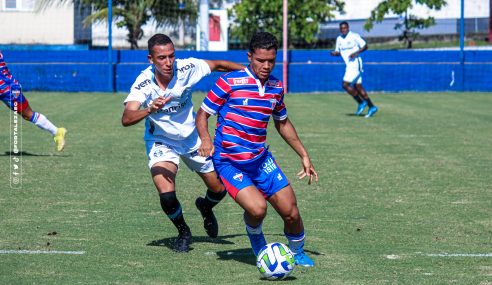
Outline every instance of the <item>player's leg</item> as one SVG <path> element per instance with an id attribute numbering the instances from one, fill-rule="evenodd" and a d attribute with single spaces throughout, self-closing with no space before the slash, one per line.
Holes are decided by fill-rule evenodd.
<path id="1" fill-rule="evenodd" d="M 293 252 L 296 263 L 302 266 L 314 266 L 313 261 L 304 253 L 304 229 L 302 220 L 298 210 L 296 197 L 292 188 L 287 178 L 278 165 L 271 153 L 267 153 L 264 160 L 261 163 L 256 176 L 254 180 L 257 184 L 258 188 L 261 189 L 267 200 L 274 208 L 284 221 L 284 233 L 288 240 L 289 246 Z"/>
<path id="2" fill-rule="evenodd" d="M 226 196 L 227 192 L 222 184 L 218 178 L 216 172 L 212 171 L 207 173 L 198 173 L 203 180 L 207 187 L 205 197 L 198 197 L 195 202 L 196 207 L 198 208 L 201 214 L 204 221 L 204 227 L 206 232 L 208 236 L 213 238 L 217 237 L 218 233 L 218 225 L 217 220 L 213 212 L 213 208 Z"/>
<path id="3" fill-rule="evenodd" d="M 297 206 L 297 202 L 295 194 L 291 186 L 290 185 L 277 192 L 268 199 L 268 201 L 282 218 L 284 222 L 284 232 L 287 239 L 289 247 L 292 251 L 297 264 L 302 266 L 309 267 L 314 266 L 314 262 L 307 256 L 304 250 L 304 238 L 305 238 L 303 222 Z"/>
<path id="4" fill-rule="evenodd" d="M 191 231 L 184 218 L 181 205 L 176 196 L 175 187 L 175 178 L 178 170 L 179 160 L 179 156 L 173 151 L 160 143 L 154 142 L 147 142 L 146 145 L 150 170 L 154 184 L 158 192 L 160 201 L 161 208 L 177 229 L 178 231 L 178 236 L 173 249 L 178 252 L 188 252 L 192 237 Z"/>
<path id="5" fill-rule="evenodd" d="M 354 100 L 358 103 L 358 106 L 355 115 L 360 115 L 363 111 L 367 105 L 367 103 L 365 100 L 354 86 L 357 82 L 361 81 L 362 72 L 358 62 L 353 62 L 347 63 L 345 74 L 343 80 L 343 87 L 349 94 L 353 96 Z"/>
<path id="6" fill-rule="evenodd" d="M 16 81 L 12 84 L 10 89 L 12 101 L 15 102 L 15 107 L 13 103 L 11 108 L 15 108 L 17 112 L 27 121 L 31 122 L 39 128 L 43 130 L 47 131 L 53 135 L 57 151 L 63 151 L 65 143 L 66 128 L 57 128 L 46 116 L 41 113 L 33 111 L 30 106 L 28 100 L 24 96 L 20 85 Z"/>
<path id="7" fill-rule="evenodd" d="M 262 247 L 266 245 L 266 241 L 262 229 L 262 222 L 267 212 L 267 206 L 265 198 L 261 192 L 256 188 L 250 176 L 244 171 L 238 169 L 231 165 L 230 164 L 218 161 L 214 161 L 214 165 L 216 170 L 219 175 L 221 180 L 230 196 L 234 199 L 237 204 L 243 208 L 246 231 L 252 247 L 253 252 L 256 256 Z M 251 165 L 246 165 L 244 169 L 253 169 Z"/>
<path id="8" fill-rule="evenodd" d="M 360 96 L 356 89 L 353 88 L 353 83 L 360 75 L 360 73 L 358 69 L 358 65 L 355 65 L 353 62 L 349 62 L 346 67 L 342 85 L 343 89 L 359 104 L 361 104 L 362 103 L 364 99 Z"/>
<path id="9" fill-rule="evenodd" d="M 360 82 L 356 83 L 355 88 L 357 91 L 364 99 L 366 101 L 369 108 L 367 115 L 364 117 L 372 117 L 378 110 L 378 109 L 373 103 L 369 97 L 365 89 L 363 88 L 361 80 Z"/>
<path id="10" fill-rule="evenodd" d="M 255 186 L 249 186 L 240 190 L 237 194 L 235 200 L 244 210 L 244 214 L 243 216 L 246 228 L 246 231 L 252 247 L 253 252 L 257 257 L 262 247 L 266 245 L 266 241 L 262 229 L 262 223 L 267 213 L 267 205 L 265 199 Z"/>
<path id="11" fill-rule="evenodd" d="M 217 220 L 212 209 L 224 198 L 227 193 L 223 185 L 217 176 L 217 174 L 214 170 L 212 161 L 204 157 L 198 155 L 196 151 L 192 153 L 183 155 L 181 157 L 184 162 L 189 168 L 197 173 L 203 180 L 207 188 L 205 195 L 205 197 L 198 197 L 195 202 L 196 207 L 198 208 L 204 221 L 204 227 L 208 236 L 214 238 L 218 236 L 218 225 Z"/>
<path id="12" fill-rule="evenodd" d="M 343 81 L 342 84 L 343 89 L 350 95 L 351 95 L 354 100 L 359 104 L 363 102 L 363 100 L 360 96 L 356 89 L 355 90 L 351 84 L 351 82 Z"/>

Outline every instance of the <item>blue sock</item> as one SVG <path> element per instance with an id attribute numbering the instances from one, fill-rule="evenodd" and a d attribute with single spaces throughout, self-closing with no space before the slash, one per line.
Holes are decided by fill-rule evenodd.
<path id="1" fill-rule="evenodd" d="M 288 240 L 288 245 L 292 252 L 295 254 L 303 252 L 304 243 L 305 235 L 303 230 L 301 233 L 297 234 L 284 233 L 286 237 Z"/>
<path id="2" fill-rule="evenodd" d="M 266 241 L 264 235 L 262 231 L 262 224 L 257 225 L 259 226 L 253 227 L 249 225 L 245 222 L 246 226 L 246 231 L 248 235 L 252 247 L 253 253 L 254 251 L 255 256 L 257 256 L 262 248 L 266 245 Z"/>

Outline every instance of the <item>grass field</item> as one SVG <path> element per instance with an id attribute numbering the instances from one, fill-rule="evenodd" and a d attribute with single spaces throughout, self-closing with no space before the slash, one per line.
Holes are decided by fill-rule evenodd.
<path id="1" fill-rule="evenodd" d="M 315 261 L 317 267 L 309 269 L 296 268 L 291 278 L 281 284 L 492 284 L 492 96 L 484 93 L 415 93 L 411 94 L 371 94 L 381 111 L 372 119 L 351 116 L 356 104 L 347 95 L 335 94 L 288 95 L 286 99 L 290 117 L 309 151 L 320 176 L 319 184 L 308 186 L 305 180 L 297 181 L 295 174 L 300 168 L 300 160 L 271 128 L 269 141 L 272 151 L 288 176 L 296 192 L 307 235 L 306 248 Z M 68 128 L 68 142 L 64 153 L 56 153 L 50 135 L 23 121 L 22 140 L 22 187 L 17 189 L 9 187 L 9 110 L 3 106 L 0 111 L 0 247 L 0 284 L 267 284 L 272 281 L 260 280 L 244 228 L 240 209 L 229 196 L 216 209 L 221 231 L 217 239 L 208 239 L 202 227 L 202 221 L 193 201 L 206 190 L 197 176 L 183 166 L 177 178 L 177 192 L 194 236 L 192 250 L 187 254 L 176 254 L 170 249 L 176 235 L 175 229 L 163 214 L 146 165 L 146 158 L 142 138 L 143 124 L 123 129 L 120 123 L 124 95 L 77 93 L 31 93 L 26 94 L 33 108 L 43 113 L 56 124 Z M 284 241 L 281 220 L 270 206 L 264 225 L 267 241 Z M 202 100 L 203 93 L 195 95 L 195 107 Z M 76 251 L 82 254 L 62 254 L 67 251 Z M 24 254 L 23 249 L 39 254 Z"/>

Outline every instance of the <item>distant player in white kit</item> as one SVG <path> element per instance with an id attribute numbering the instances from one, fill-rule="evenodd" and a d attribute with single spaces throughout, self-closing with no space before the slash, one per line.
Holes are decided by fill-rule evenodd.
<path id="1" fill-rule="evenodd" d="M 366 118 L 371 117 L 379 110 L 372 102 L 367 93 L 362 86 L 362 74 L 363 70 L 362 65 L 362 60 L 359 55 L 368 48 L 367 43 L 362 39 L 360 35 L 349 30 L 349 24 L 344 21 L 339 24 L 341 35 L 337 37 L 335 51 L 331 52 L 331 55 L 336 56 L 341 56 L 346 64 L 346 70 L 343 79 L 343 87 L 354 99 L 359 104 L 355 115 L 360 116 L 367 106 L 369 107 L 368 112 L 365 116 Z"/>
<path id="2" fill-rule="evenodd" d="M 180 157 L 188 167 L 200 176 L 208 188 L 205 198 L 199 197 L 195 202 L 204 220 L 204 226 L 207 233 L 210 237 L 217 237 L 218 227 L 212 208 L 222 200 L 227 192 L 215 173 L 212 162 L 199 155 L 197 151 L 201 144 L 195 125 L 195 114 L 193 109 L 191 88 L 203 78 L 213 71 L 229 71 L 241 69 L 245 66 L 228 61 L 220 60 L 203 60 L 194 58 L 176 59 L 174 46 L 172 41 L 166 34 L 156 34 L 148 40 L 148 60 L 152 65 L 142 71 L 131 88 L 130 92 L 125 101 L 125 108 L 122 117 L 122 126 L 131 126 L 145 119 L 145 132 L 144 137 L 148 159 L 148 163 L 153 181 L 159 193 L 161 207 L 177 229 L 179 234 L 173 249 L 178 252 L 188 252 L 192 237 L 190 229 L 184 220 L 181 205 L 176 196 L 175 189 L 175 179 L 178 169 Z"/>

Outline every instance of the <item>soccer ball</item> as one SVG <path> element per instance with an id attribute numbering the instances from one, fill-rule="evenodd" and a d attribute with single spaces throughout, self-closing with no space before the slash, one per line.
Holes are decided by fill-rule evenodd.
<path id="1" fill-rule="evenodd" d="M 274 243 L 270 243 L 264 246 L 260 251 L 257 257 L 257 267 L 261 275 L 265 278 L 271 280 L 279 279 L 283 279 L 291 274 L 295 266 L 294 256 L 290 249 L 286 245 L 281 243 L 276 242 Z"/>

